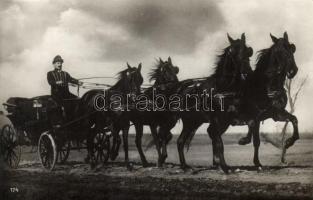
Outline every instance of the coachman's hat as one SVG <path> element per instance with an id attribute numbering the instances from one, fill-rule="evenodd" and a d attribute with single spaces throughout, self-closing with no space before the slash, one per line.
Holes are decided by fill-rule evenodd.
<path id="1" fill-rule="evenodd" d="M 63 64 L 64 61 L 60 55 L 56 55 L 53 60 L 52 64 L 53 64 L 57 62 L 62 62 Z"/>

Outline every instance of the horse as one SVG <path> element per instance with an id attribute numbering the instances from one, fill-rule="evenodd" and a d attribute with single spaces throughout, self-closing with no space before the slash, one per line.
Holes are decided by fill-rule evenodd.
<path id="1" fill-rule="evenodd" d="M 134 67 L 130 67 L 129 64 L 126 69 L 118 73 L 118 79 L 117 83 L 107 90 L 95 89 L 87 91 L 80 99 L 75 100 L 71 100 L 73 108 L 70 113 L 71 119 L 67 119 L 67 127 L 63 130 L 69 133 L 64 135 L 65 137 L 70 138 L 74 140 L 80 141 L 87 140 L 87 148 L 88 154 L 85 160 L 86 162 L 90 162 L 91 168 L 94 168 L 97 163 L 94 154 L 94 139 L 97 133 L 101 132 L 105 128 L 111 126 L 112 122 L 112 115 L 118 115 L 119 111 L 113 109 L 109 109 L 110 104 L 113 99 L 114 94 L 124 96 L 128 94 L 136 93 L 140 90 L 140 86 L 143 81 L 140 71 L 141 67 L 141 63 L 138 68 Z"/>
<path id="2" fill-rule="evenodd" d="M 253 118 L 255 122 L 248 125 L 249 131 L 247 135 L 239 140 L 239 144 L 244 145 L 250 143 L 253 135 L 254 153 L 254 165 L 261 168 L 262 166 L 259 160 L 258 153 L 260 142 L 259 133 L 260 121 L 271 118 L 275 121 L 290 121 L 293 126 L 293 135 L 287 139 L 283 147 L 283 152 L 290 147 L 299 139 L 298 124 L 296 117 L 285 110 L 287 103 L 287 95 L 284 86 L 286 78 L 293 79 L 297 73 L 298 69 L 294 58 L 294 54 L 296 50 L 296 46 L 289 42 L 287 31 L 285 32 L 282 38 L 277 38 L 271 34 L 270 34 L 273 44 L 270 48 L 264 49 L 259 52 L 255 71 L 248 78 L 246 86 L 246 90 L 243 96 L 244 104 L 246 106 L 241 109 L 241 113 L 248 113 L 249 116 Z"/>
<path id="3" fill-rule="evenodd" d="M 143 78 L 141 72 L 142 64 L 140 63 L 137 68 L 135 67 L 131 67 L 127 62 L 127 69 L 119 73 L 119 77 L 120 81 L 106 91 L 105 95 L 106 99 L 106 105 L 111 105 L 105 109 L 106 117 L 111 125 L 111 130 L 113 138 L 113 144 L 110 151 L 110 159 L 115 160 L 118 155 L 119 147 L 121 143 L 121 140 L 118 133 L 122 130 L 123 140 L 124 141 L 128 138 L 128 134 L 130 126 L 129 111 L 134 103 L 134 96 L 140 94 L 141 90 L 141 86 L 143 82 Z M 128 143 L 124 142 L 124 149 L 128 149 Z M 128 155 L 126 155 L 124 160 L 128 160 Z M 129 164 L 127 168 L 132 168 Z"/>
<path id="4" fill-rule="evenodd" d="M 233 109 L 237 107 L 239 98 L 242 92 L 242 88 L 248 75 L 252 72 L 249 59 L 253 53 L 253 49 L 247 46 L 246 43 L 245 34 L 243 33 L 240 39 L 235 40 L 228 35 L 228 38 L 230 45 L 224 49 L 222 54 L 218 56 L 218 60 L 216 65 L 215 72 L 199 85 L 191 88 L 184 89 L 178 92 L 179 94 L 183 95 L 212 90 L 214 87 L 214 97 L 219 96 L 225 100 L 225 108 L 220 108 L 220 98 L 213 98 L 212 103 L 213 101 L 212 109 L 208 111 L 192 109 L 198 104 L 202 102 L 189 102 L 189 106 L 190 110 L 178 113 L 183 123 L 183 129 L 177 141 L 177 145 L 181 167 L 184 170 L 191 168 L 186 163 L 184 155 L 184 148 L 186 141 L 190 141 L 195 134 L 196 130 L 204 123 L 216 124 L 215 120 L 220 120 L 221 123 L 228 124 L 234 113 Z M 212 140 L 214 150 L 218 149 L 218 152 L 223 152 L 223 145 L 221 137 L 221 133 L 225 132 L 226 128 L 218 131 L 218 134 L 214 134 L 214 138 Z M 224 155 L 222 153 L 218 154 L 221 164 L 222 169 L 227 173 L 227 167 L 224 159 Z"/>
<path id="5" fill-rule="evenodd" d="M 169 130 L 176 125 L 177 117 L 168 111 L 166 103 L 168 98 L 176 88 L 178 81 L 177 75 L 179 71 L 178 67 L 173 65 L 170 56 L 167 61 L 164 61 L 160 58 L 155 68 L 150 73 L 150 81 L 154 81 L 153 86 L 148 88 L 141 94 L 135 98 L 139 101 L 143 101 L 142 107 L 136 105 L 136 107 L 125 113 L 126 118 L 134 124 L 136 132 L 136 138 L 135 140 L 137 149 L 141 159 L 143 167 L 147 167 L 149 165 L 143 152 L 141 143 L 143 132 L 143 126 L 147 124 L 150 128 L 154 143 L 155 143 L 158 154 L 158 166 L 162 165 L 163 161 L 167 155 L 166 149 L 162 149 L 161 146 L 162 141 L 170 141 L 172 134 L 168 131 L 163 133 L 163 130 Z M 123 131 L 123 139 L 125 158 L 125 162 L 128 169 L 131 169 L 128 157 L 128 140 L 127 133 Z M 155 109 L 154 106 L 158 106 L 158 102 L 154 102 L 154 95 L 162 95 L 164 103 L 163 108 L 159 110 Z M 116 129 L 114 132 L 114 138 L 118 138 L 118 134 L 122 126 L 117 124 Z M 112 146 L 116 146 L 114 156 L 117 156 L 119 144 Z M 158 133 L 158 129 L 161 131 Z"/>
<path id="6" fill-rule="evenodd" d="M 258 170 L 262 168 L 258 155 L 258 152 L 260 144 L 259 131 L 260 121 L 271 118 L 275 121 L 291 121 L 294 128 L 293 136 L 287 140 L 284 148 L 290 147 L 299 138 L 297 122 L 297 118 L 286 111 L 285 109 L 287 102 L 286 93 L 284 89 L 284 84 L 286 77 L 291 79 L 295 76 L 298 70 L 294 59 L 295 45 L 289 43 L 286 31 L 283 38 L 278 39 L 274 36 L 270 34 L 271 37 L 274 43 L 271 47 L 260 51 L 257 60 L 256 69 L 247 78 L 240 101 L 238 112 L 230 120 L 225 122 L 223 116 L 217 116 L 210 125 L 207 130 L 212 140 L 213 150 L 213 165 L 220 165 L 226 174 L 228 172 L 228 168 L 223 157 L 223 144 L 219 139 L 221 134 L 226 131 L 229 125 L 239 125 L 248 124 L 249 131 L 247 136 L 239 140 L 239 143 L 244 144 L 249 143 L 253 134 L 254 154 L 254 163 Z"/>

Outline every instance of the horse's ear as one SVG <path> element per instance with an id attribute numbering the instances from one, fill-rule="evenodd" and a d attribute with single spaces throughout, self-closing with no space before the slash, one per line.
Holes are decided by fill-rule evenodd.
<path id="1" fill-rule="evenodd" d="M 138 71 L 140 72 L 142 67 L 142 63 L 141 62 L 138 66 Z"/>
<path id="2" fill-rule="evenodd" d="M 276 43 L 278 42 L 278 39 L 270 33 L 270 36 L 273 42 Z"/>
<path id="3" fill-rule="evenodd" d="M 127 61 L 127 65 L 128 69 L 131 69 L 131 67 Z"/>
<path id="4" fill-rule="evenodd" d="M 284 39 L 288 41 L 290 41 L 288 39 L 288 35 L 286 31 L 284 33 Z"/>
<path id="5" fill-rule="evenodd" d="M 163 61 L 159 56 L 159 61 L 162 65 L 164 62 Z"/>
<path id="6" fill-rule="evenodd" d="M 227 36 L 230 43 L 231 45 L 234 41 L 234 40 L 227 32 Z"/>
<path id="7" fill-rule="evenodd" d="M 241 38 L 241 39 L 245 44 L 246 40 L 245 33 L 242 33 Z"/>
<path id="8" fill-rule="evenodd" d="M 168 63 L 172 65 L 171 57 L 168 57 Z"/>

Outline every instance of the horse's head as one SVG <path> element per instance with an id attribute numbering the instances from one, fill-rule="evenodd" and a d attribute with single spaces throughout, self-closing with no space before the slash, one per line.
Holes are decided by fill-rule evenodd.
<path id="1" fill-rule="evenodd" d="M 125 94 L 139 94 L 141 90 L 140 89 L 141 86 L 143 82 L 143 78 L 141 74 L 141 72 L 142 64 L 140 63 L 137 68 L 135 67 L 131 67 L 127 62 L 127 69 L 122 71 L 119 73 L 119 77 L 120 81 L 119 81 L 122 85 L 122 89 Z"/>
<path id="2" fill-rule="evenodd" d="M 167 61 L 163 61 L 160 57 L 157 66 L 155 69 L 154 68 L 150 74 L 150 77 L 151 75 L 150 81 L 155 80 L 155 85 L 164 84 L 172 82 L 178 82 L 177 74 L 179 73 L 179 69 L 178 67 L 173 65 L 170 56 Z"/>
<path id="3" fill-rule="evenodd" d="M 271 55 L 274 61 L 274 65 L 272 66 L 276 67 L 277 73 L 281 73 L 286 74 L 289 79 L 291 79 L 297 74 L 298 68 L 295 61 L 294 56 L 294 54 L 296 50 L 296 46 L 293 44 L 289 42 L 287 32 L 285 32 L 283 37 L 281 38 L 277 38 L 271 34 L 270 35 L 271 38 L 273 42 L 274 43 L 270 49 L 271 49 Z"/>
<path id="4" fill-rule="evenodd" d="M 230 45 L 225 49 L 226 51 L 226 58 L 230 60 L 230 65 L 231 67 L 224 69 L 235 76 L 239 74 L 242 80 L 246 79 L 247 75 L 252 72 L 249 59 L 253 54 L 253 50 L 252 48 L 247 46 L 246 43 L 245 33 L 242 33 L 241 38 L 236 40 L 235 40 L 227 34 Z"/>

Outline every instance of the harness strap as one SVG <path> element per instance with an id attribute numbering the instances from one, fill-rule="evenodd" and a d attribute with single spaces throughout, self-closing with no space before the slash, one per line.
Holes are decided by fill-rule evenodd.
<path id="1" fill-rule="evenodd" d="M 223 93 L 218 93 L 213 96 L 216 98 L 228 98 L 237 96 L 236 93 L 232 92 L 227 92 Z"/>
<path id="2" fill-rule="evenodd" d="M 281 91 L 273 90 L 275 91 L 269 91 L 267 94 L 268 97 L 273 98 L 278 96 L 283 92 Z"/>

